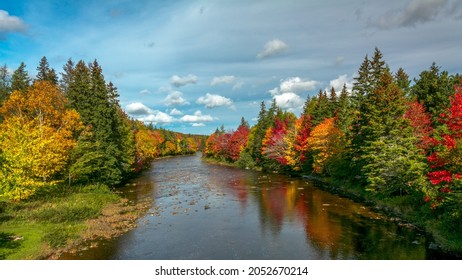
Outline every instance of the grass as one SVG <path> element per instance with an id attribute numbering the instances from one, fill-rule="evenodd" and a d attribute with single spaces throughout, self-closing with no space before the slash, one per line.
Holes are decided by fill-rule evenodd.
<path id="1" fill-rule="evenodd" d="M 105 185 L 93 185 L 84 187 L 79 187 L 57 191 L 44 192 L 29 200 L 20 202 L 0 201 L 0 259 L 45 259 L 84 240 L 83 236 L 90 238 L 99 234 L 93 234 L 88 232 L 95 225 L 102 226 L 94 221 L 103 216 L 106 220 L 110 215 L 121 215 L 131 213 L 130 217 L 123 217 L 123 219 L 136 219 L 136 215 L 132 215 L 137 209 L 129 208 L 128 204 L 117 195 L 113 193 Z M 113 209 L 115 204 L 117 210 L 108 213 L 107 208 Z"/>

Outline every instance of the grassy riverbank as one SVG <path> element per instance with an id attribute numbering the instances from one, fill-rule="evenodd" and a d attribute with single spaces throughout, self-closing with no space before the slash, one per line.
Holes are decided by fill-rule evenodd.
<path id="1" fill-rule="evenodd" d="M 56 258 L 64 252 L 80 251 L 83 244 L 90 244 L 87 246 L 97 246 L 93 241 L 103 238 L 111 238 L 129 230 L 136 225 L 136 220 L 145 207 L 143 203 L 135 205 L 112 191 L 107 186 L 99 184 L 82 187 L 78 187 L 50 190 L 26 201 L 17 202 L 7 201 L 0 201 L 0 259 L 51 259 Z"/>

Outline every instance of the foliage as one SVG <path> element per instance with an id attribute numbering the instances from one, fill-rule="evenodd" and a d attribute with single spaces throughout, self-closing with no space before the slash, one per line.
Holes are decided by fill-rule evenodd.
<path id="1" fill-rule="evenodd" d="M 335 122 L 335 118 L 328 118 L 323 121 L 313 128 L 310 135 L 307 139 L 307 145 L 312 153 L 313 159 L 312 169 L 314 173 L 320 174 L 325 173 L 329 162 L 334 156 L 339 155 L 343 152 L 343 133 L 336 127 Z"/>
<path id="2" fill-rule="evenodd" d="M 2 195 L 17 200 L 26 198 L 35 192 L 36 188 L 55 184 L 60 181 L 55 178 L 65 170 L 70 151 L 76 144 L 73 134 L 82 127 L 76 110 L 66 109 L 67 101 L 56 86 L 47 82 L 36 82 L 27 92 L 27 96 L 18 91 L 14 91 L 9 98 L 3 105 L 0 111 L 4 117 L 4 121 L 0 126 L 0 148 L 2 152 L 2 168 L 0 172 L 0 179 L 2 183 Z"/>

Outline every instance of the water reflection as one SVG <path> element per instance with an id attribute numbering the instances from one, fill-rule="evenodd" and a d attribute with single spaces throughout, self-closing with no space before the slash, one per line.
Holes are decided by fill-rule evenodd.
<path id="1" fill-rule="evenodd" d="M 273 174 L 268 174 L 208 164 L 201 161 L 199 156 L 166 159 L 156 162 L 151 170 L 135 181 L 136 185 L 125 188 L 124 193 L 130 200 L 152 199 L 152 207 L 141 221 L 136 229 L 119 238 L 105 242 L 98 247 L 73 255 L 68 255 L 63 258 L 102 259 L 420 259 L 433 258 L 435 252 L 428 250 L 428 241 L 425 236 L 411 229 L 385 221 L 382 217 L 362 205 L 328 193 L 317 188 L 310 181 Z"/>

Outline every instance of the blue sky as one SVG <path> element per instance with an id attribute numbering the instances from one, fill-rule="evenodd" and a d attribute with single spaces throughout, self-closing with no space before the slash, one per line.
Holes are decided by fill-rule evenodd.
<path id="1" fill-rule="evenodd" d="M 222 124 L 229 129 L 235 129 L 243 115 L 252 125 L 257 117 L 261 100 L 269 104 L 274 97 L 281 107 L 298 114 L 307 96 L 332 86 L 340 89 L 345 82 L 349 87 L 366 53 L 372 55 L 376 46 L 381 50 L 392 71 L 402 66 L 412 79 L 434 62 L 451 73 L 461 73 L 462 54 L 462 0 L 381 0 L 257 1 L 238 0 L 222 1 L 83 0 L 77 1 L 16 0 L 0 2 L 0 62 L 14 71 L 22 61 L 26 63 L 30 75 L 34 76 L 41 57 L 46 55 L 51 66 L 60 72 L 67 59 L 91 61 L 96 58 L 102 66 L 107 81 L 112 81 L 119 89 L 121 106 L 133 117 L 179 132 L 209 134 Z"/>

